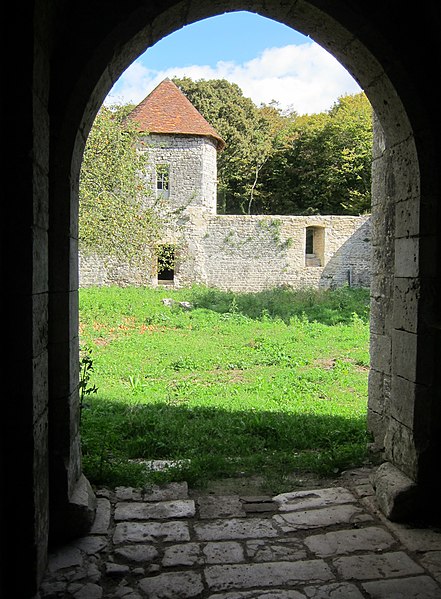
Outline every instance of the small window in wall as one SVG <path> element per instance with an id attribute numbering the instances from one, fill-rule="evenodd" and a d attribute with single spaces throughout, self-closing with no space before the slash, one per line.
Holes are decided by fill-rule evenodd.
<path id="1" fill-rule="evenodd" d="M 313 227 L 307 227 L 306 230 L 306 242 L 305 240 L 306 246 L 306 255 L 313 255 L 314 253 L 314 231 Z"/>
<path id="2" fill-rule="evenodd" d="M 167 285 L 167 284 L 171 285 L 174 281 L 175 269 L 175 249 L 173 245 L 165 244 L 157 247 L 157 274 L 158 284 Z"/>
<path id="3" fill-rule="evenodd" d="M 158 196 L 169 197 L 169 164 L 156 164 L 156 195 Z"/>
<path id="4" fill-rule="evenodd" d="M 325 229 L 322 227 L 317 227 L 311 226 L 305 228 L 305 266 L 310 267 L 318 266 L 319 267 L 324 265 L 324 241 Z"/>

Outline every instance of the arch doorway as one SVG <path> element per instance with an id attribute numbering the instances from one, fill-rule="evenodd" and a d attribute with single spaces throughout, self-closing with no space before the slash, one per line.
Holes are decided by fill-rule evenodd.
<path id="1" fill-rule="evenodd" d="M 407 515 L 436 506 L 441 484 L 437 471 L 441 434 L 441 398 L 435 375 L 439 359 L 439 247 L 437 226 L 440 184 L 436 161 L 438 141 L 433 123 L 439 121 L 428 79 L 420 66 L 436 54 L 436 7 L 425 6 L 420 12 L 397 3 L 372 2 L 364 6 L 326 0 L 269 1 L 265 3 L 239 0 L 148 3 L 142 0 L 106 2 L 104 16 L 101 2 L 65 2 L 61 11 L 38 0 L 25 7 L 11 7 L 9 41 L 12 47 L 14 31 L 22 31 L 24 53 L 19 79 L 10 63 L 10 80 L 16 81 L 17 113 L 21 116 L 11 136 L 9 179 L 14 183 L 5 206 L 4 241 L 9 257 L 4 266 L 4 279 L 11 291 L 5 299 L 5 313 L 11 325 L 7 343 L 4 422 L 20 433 L 20 450 L 5 467 L 9 486 L 23 491 L 9 500 L 8 520 L 15 521 L 20 567 L 32 572 L 23 596 L 31 596 L 44 570 L 49 536 L 59 541 L 88 527 L 93 516 L 93 497 L 81 471 L 78 396 L 78 306 L 77 225 L 78 177 L 85 140 L 99 107 L 119 74 L 147 47 L 182 26 L 225 11 L 250 10 L 282 22 L 311 37 L 340 60 L 365 91 L 376 114 L 376 139 L 373 164 L 373 266 L 369 424 L 390 474 L 400 475 L 413 489 Z M 406 489 L 394 487 L 382 504 L 387 511 L 405 497 Z"/>

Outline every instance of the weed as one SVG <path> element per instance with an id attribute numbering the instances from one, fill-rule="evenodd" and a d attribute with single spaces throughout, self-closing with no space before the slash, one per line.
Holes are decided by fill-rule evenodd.
<path id="1" fill-rule="evenodd" d="M 95 385 L 91 385 L 89 382 L 93 372 L 94 368 L 93 369 L 92 349 L 86 346 L 80 350 L 79 386 L 80 414 L 80 420 L 83 409 L 88 406 L 84 403 L 84 398 L 89 395 L 97 393 L 98 389 Z"/>

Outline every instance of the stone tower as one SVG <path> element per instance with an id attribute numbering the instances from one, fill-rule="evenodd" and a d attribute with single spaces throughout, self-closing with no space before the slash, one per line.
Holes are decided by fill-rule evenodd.
<path id="1" fill-rule="evenodd" d="M 217 152 L 224 148 L 225 143 L 219 135 L 171 80 L 165 78 L 128 116 L 139 124 L 140 132 L 147 134 L 140 139 L 149 154 L 149 169 L 147 174 L 155 198 L 162 197 L 175 209 L 191 207 L 199 207 L 212 214 L 216 214 L 217 176 Z"/>

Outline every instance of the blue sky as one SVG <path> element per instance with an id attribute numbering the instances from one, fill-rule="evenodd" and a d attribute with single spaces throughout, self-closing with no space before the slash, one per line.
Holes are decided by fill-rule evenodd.
<path id="1" fill-rule="evenodd" d="M 258 105 L 276 100 L 283 109 L 293 108 L 300 114 L 319 112 L 329 109 L 340 95 L 359 93 L 360 88 L 338 61 L 309 38 L 284 25 L 252 13 L 236 12 L 215 17 L 187 26 L 163 39 L 146 51 L 125 71 L 108 95 L 105 103 L 138 103 L 156 87 L 165 77 L 188 76 L 195 80 L 224 78 L 239 85 L 245 96 L 249 97 Z"/>

